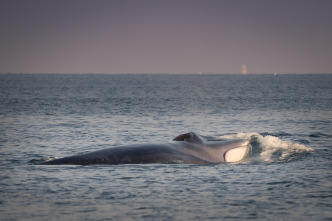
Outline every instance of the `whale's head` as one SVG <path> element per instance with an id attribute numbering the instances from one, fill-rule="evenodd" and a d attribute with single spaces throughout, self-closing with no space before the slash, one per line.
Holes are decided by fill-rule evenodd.
<path id="1" fill-rule="evenodd" d="M 247 140 L 241 139 L 225 139 L 202 136 L 196 133 L 190 132 L 191 133 L 182 134 L 173 139 L 173 141 L 180 141 L 185 142 L 196 147 L 195 150 L 200 153 L 196 156 L 200 156 L 204 158 L 208 161 L 215 163 L 230 162 L 228 163 L 238 162 L 242 161 L 250 156 L 251 152 L 251 146 Z"/>
<path id="2" fill-rule="evenodd" d="M 216 163 L 227 162 L 231 163 L 243 161 L 249 157 L 251 153 L 251 146 L 249 142 L 249 141 L 242 139 L 221 139 L 215 140 L 217 139 L 213 140 L 208 140 L 205 144 L 205 151 L 209 154 L 210 158 L 211 161 Z"/>
<path id="3" fill-rule="evenodd" d="M 251 146 L 249 143 L 249 141 L 240 139 L 238 140 L 231 140 L 227 142 L 229 142 L 229 146 L 230 148 L 225 152 L 223 156 L 225 162 L 239 162 L 249 157 L 251 153 Z"/>

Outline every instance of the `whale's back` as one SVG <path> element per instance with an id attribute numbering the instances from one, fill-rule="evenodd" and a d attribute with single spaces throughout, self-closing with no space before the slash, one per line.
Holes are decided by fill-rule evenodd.
<path id="1" fill-rule="evenodd" d="M 182 152 L 178 151 L 174 148 L 171 148 L 167 145 L 131 145 L 127 146 L 121 146 L 92 152 L 84 154 L 77 155 L 66 157 L 44 162 L 41 164 L 46 165 L 78 165 L 101 164 L 111 164 L 115 165 L 120 164 L 141 164 L 164 163 L 175 163 L 198 164 L 205 164 L 210 163 L 197 157 L 186 154 Z"/>

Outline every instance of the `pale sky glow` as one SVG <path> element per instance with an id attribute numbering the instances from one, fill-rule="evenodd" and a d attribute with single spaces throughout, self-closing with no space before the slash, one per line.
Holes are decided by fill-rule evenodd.
<path id="1" fill-rule="evenodd" d="M 332 1 L 327 0 L 158 0 L 38 0 L 0 0 L 0 73 L 172 73 L 240 73 L 243 63 L 247 66 L 248 74 L 253 73 L 332 73 Z"/>

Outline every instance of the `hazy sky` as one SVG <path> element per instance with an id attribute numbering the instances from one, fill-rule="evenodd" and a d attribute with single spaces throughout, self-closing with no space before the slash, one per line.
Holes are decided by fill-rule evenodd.
<path id="1" fill-rule="evenodd" d="M 0 73 L 166 73 L 240 73 L 242 65 L 246 65 L 249 73 L 332 73 L 332 0 L 88 0 L 0 0 Z"/>

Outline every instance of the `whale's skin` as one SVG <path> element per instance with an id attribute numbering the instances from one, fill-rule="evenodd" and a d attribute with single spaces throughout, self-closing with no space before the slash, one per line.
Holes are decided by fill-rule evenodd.
<path id="1" fill-rule="evenodd" d="M 173 139 L 171 142 L 159 144 L 146 144 L 118 146 L 83 154 L 60 158 L 43 162 L 42 165 L 79 165 L 102 164 L 110 164 L 114 165 L 121 164 L 141 164 L 164 163 L 204 164 L 216 164 L 225 162 L 225 154 L 226 152 L 235 148 L 246 146 L 247 150 L 246 157 L 251 153 L 251 148 L 247 140 L 238 139 L 234 140 L 226 139 L 216 139 L 209 137 L 204 137 L 192 132 L 188 133 L 182 134 Z"/>

